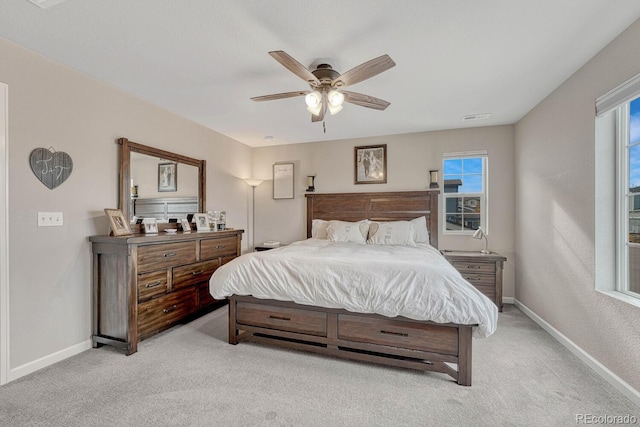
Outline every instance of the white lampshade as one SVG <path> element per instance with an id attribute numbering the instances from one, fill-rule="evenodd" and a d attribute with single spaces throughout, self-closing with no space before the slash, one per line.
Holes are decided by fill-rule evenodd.
<path id="1" fill-rule="evenodd" d="M 344 94 L 338 91 L 331 89 L 328 94 L 328 98 L 329 106 L 338 107 L 342 106 L 343 103 L 345 98 Z"/>
<path id="2" fill-rule="evenodd" d="M 244 179 L 245 182 L 252 187 L 256 187 L 260 185 L 264 180 L 260 179 L 246 178 L 248 179 Z"/>
<path id="3" fill-rule="evenodd" d="M 472 237 L 476 239 L 481 239 L 484 237 L 484 233 L 481 227 L 479 227 L 474 233 Z"/>
<path id="4" fill-rule="evenodd" d="M 307 106 L 307 110 L 314 115 L 319 115 L 322 108 L 322 94 L 318 91 L 314 91 L 306 95 L 305 100 Z"/>

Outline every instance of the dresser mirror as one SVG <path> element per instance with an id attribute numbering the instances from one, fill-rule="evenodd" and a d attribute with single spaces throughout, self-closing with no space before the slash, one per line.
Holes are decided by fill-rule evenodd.
<path id="1" fill-rule="evenodd" d="M 135 225 L 134 216 L 149 217 L 155 218 L 161 222 L 167 222 L 184 217 L 189 213 L 206 212 L 206 161 L 188 157 L 167 151 L 136 143 L 125 138 L 121 138 L 117 141 L 120 146 L 120 173 L 119 204 L 125 218 Z M 134 227 L 134 232 L 141 227 Z"/>

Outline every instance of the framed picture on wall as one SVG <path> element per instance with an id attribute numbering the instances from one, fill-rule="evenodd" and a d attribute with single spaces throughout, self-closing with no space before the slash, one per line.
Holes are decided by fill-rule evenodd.
<path id="1" fill-rule="evenodd" d="M 173 192 L 177 191 L 177 163 L 159 163 L 158 166 L 158 192 Z"/>
<path id="2" fill-rule="evenodd" d="M 370 184 L 387 183 L 387 144 L 378 145 L 354 147 L 355 174 L 355 184 Z"/>
<path id="3" fill-rule="evenodd" d="M 273 199 L 294 199 L 294 163 L 277 163 L 273 165 Z"/>

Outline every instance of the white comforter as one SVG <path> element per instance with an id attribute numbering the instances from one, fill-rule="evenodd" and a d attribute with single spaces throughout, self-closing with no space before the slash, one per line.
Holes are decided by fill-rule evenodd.
<path id="1" fill-rule="evenodd" d="M 495 304 L 465 280 L 436 249 L 427 244 L 420 244 L 416 247 L 379 245 L 333 242 L 312 238 L 272 250 L 246 254 L 217 269 L 210 281 L 210 292 L 214 298 L 221 299 L 233 295 L 251 295 L 257 298 L 292 301 L 300 304 L 343 309 L 354 312 L 375 313 L 389 317 L 402 316 L 417 320 L 428 320 L 440 323 L 479 324 L 474 330 L 474 336 L 486 337 L 495 332 L 498 314 Z"/>

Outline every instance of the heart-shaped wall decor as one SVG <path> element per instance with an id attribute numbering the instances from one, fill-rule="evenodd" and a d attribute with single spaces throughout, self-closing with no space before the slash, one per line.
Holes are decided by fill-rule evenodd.
<path id="1" fill-rule="evenodd" d="M 52 149 L 36 148 L 30 153 L 30 165 L 33 172 L 42 183 L 50 189 L 54 189 L 65 181 L 71 174 L 73 167 L 73 163 L 71 158 L 66 152 L 59 152 Z"/>

